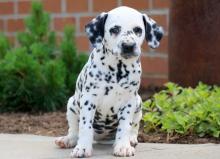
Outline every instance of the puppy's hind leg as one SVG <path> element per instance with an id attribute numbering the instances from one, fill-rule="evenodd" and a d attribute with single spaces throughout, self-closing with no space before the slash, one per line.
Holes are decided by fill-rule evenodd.
<path id="1" fill-rule="evenodd" d="M 76 101 L 75 100 L 74 96 L 73 96 L 69 98 L 67 106 L 67 112 L 66 114 L 69 128 L 68 130 L 68 134 L 65 136 L 59 137 L 55 140 L 55 144 L 61 148 L 69 148 L 73 147 L 77 144 L 78 134 L 78 126 L 79 112 L 78 110 L 79 108 Z"/>

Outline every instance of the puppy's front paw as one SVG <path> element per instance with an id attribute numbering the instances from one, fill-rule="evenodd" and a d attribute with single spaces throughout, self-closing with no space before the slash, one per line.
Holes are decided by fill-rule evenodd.
<path id="1" fill-rule="evenodd" d="M 118 144 L 116 144 L 114 148 L 114 154 L 115 156 L 124 157 L 134 156 L 135 150 L 134 146 L 133 148 L 128 142 L 128 144 L 120 143 Z"/>
<path id="2" fill-rule="evenodd" d="M 77 145 L 72 151 L 70 155 L 72 158 L 77 158 L 90 157 L 92 154 L 92 147 L 87 146 Z"/>
<path id="3" fill-rule="evenodd" d="M 71 148 L 75 146 L 77 141 L 76 142 L 77 139 L 73 137 L 65 136 L 61 137 L 57 137 L 59 138 L 55 139 L 55 144 L 61 148 Z"/>
<path id="4" fill-rule="evenodd" d="M 137 136 L 138 135 L 131 135 L 130 138 L 130 143 L 132 147 L 136 147 L 138 143 Z"/>

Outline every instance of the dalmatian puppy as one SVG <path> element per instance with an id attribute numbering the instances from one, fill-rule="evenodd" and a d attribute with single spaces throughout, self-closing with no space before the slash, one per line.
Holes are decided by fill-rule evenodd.
<path id="1" fill-rule="evenodd" d="M 94 47 L 94 49 L 91 53 L 88 61 L 82 70 L 77 80 L 75 94 L 69 98 L 67 106 L 67 117 L 69 129 L 67 136 L 56 138 L 55 143 L 61 148 L 68 148 L 75 147 L 71 153 L 71 157 L 88 157 L 92 155 L 92 149 L 93 139 L 98 141 L 115 139 L 114 148 L 114 155 L 119 156 L 133 156 L 135 152 L 135 147 L 138 142 L 137 139 L 139 124 L 142 116 L 141 107 L 142 101 L 138 93 L 141 77 L 141 65 L 140 60 L 141 46 L 145 38 L 151 48 L 155 48 L 159 46 L 159 42 L 163 35 L 163 29 L 153 20 L 145 14 L 143 14 L 134 9 L 123 6 L 114 9 L 106 13 L 101 14 L 84 27 L 89 39 Z"/>

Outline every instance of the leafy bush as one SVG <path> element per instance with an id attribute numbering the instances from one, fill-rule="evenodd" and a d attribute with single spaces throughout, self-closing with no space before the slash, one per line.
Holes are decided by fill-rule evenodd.
<path id="1" fill-rule="evenodd" d="M 155 94 L 152 98 L 143 103 L 145 113 L 143 117 L 143 120 L 145 124 L 145 131 L 162 131 L 171 134 L 175 133 L 187 135 L 188 134 L 197 134 L 200 136 L 209 135 L 215 137 L 220 137 L 220 87 L 214 86 L 209 86 L 202 83 L 199 83 L 195 89 L 191 88 L 183 88 L 173 83 L 167 83 L 166 86 L 167 89 Z"/>
<path id="2" fill-rule="evenodd" d="M 10 45 L 8 39 L 6 38 L 7 37 L 2 34 L 0 34 L 0 61 L 3 57 L 4 59 L 4 57 L 6 53 L 10 48 Z"/>
<path id="3" fill-rule="evenodd" d="M 33 112 L 40 111 L 53 111 L 61 108 L 66 103 L 66 99 L 74 90 L 76 79 L 80 71 L 87 60 L 88 56 L 82 53 L 78 54 L 75 44 L 73 37 L 74 37 L 74 29 L 71 27 L 66 27 L 64 31 L 64 36 L 60 46 L 56 44 L 55 36 L 55 32 L 51 31 L 49 27 L 50 23 L 50 17 L 48 13 L 44 12 L 42 4 L 38 2 L 34 2 L 32 5 L 32 12 L 30 16 L 26 18 L 25 23 L 26 27 L 26 31 L 17 34 L 19 45 L 17 48 L 11 48 L 7 39 L 4 35 L 0 34 L 0 112 L 13 111 L 29 111 Z"/>

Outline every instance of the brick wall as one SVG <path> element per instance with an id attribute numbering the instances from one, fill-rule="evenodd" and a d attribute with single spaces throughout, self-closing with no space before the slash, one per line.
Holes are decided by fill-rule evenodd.
<path id="1" fill-rule="evenodd" d="M 168 45 L 168 24 L 169 10 L 170 0 L 40 0 L 43 2 L 45 10 L 51 13 L 52 22 L 51 26 L 57 33 L 58 39 L 62 38 L 62 31 L 65 25 L 68 24 L 75 26 L 76 32 L 76 39 L 77 45 L 79 50 L 83 51 L 87 51 L 91 49 L 91 47 L 87 38 L 84 31 L 84 25 L 89 22 L 92 18 L 96 16 L 101 12 L 110 10 L 115 7 L 122 5 L 126 5 L 135 8 L 141 12 L 146 13 L 154 19 L 161 25 L 165 28 L 165 35 L 161 42 L 161 44 L 159 48 L 155 50 L 149 49 L 146 43 L 143 46 L 142 64 L 143 70 L 142 86 L 157 85 L 161 85 L 167 81 L 168 67 L 168 57 L 167 51 Z M 16 32 L 24 30 L 24 26 L 23 19 L 26 17 L 30 10 L 31 0 L 0 0 L 0 32 L 4 32 L 9 38 L 12 43 L 16 43 L 15 38 Z"/>

